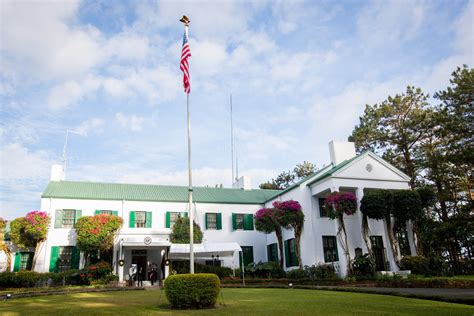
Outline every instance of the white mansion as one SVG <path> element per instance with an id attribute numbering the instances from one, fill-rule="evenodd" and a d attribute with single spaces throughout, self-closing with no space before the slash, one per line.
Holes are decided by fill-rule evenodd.
<path id="1" fill-rule="evenodd" d="M 279 254 L 275 235 L 260 232 L 254 229 L 253 216 L 258 209 L 271 206 L 273 201 L 294 199 L 301 204 L 305 217 L 304 229 L 301 240 L 302 265 L 310 265 L 327 262 L 334 262 L 340 274 L 345 276 L 347 264 L 337 237 L 337 222 L 329 219 L 321 208 L 325 195 L 333 191 L 353 191 L 360 202 L 366 188 L 408 189 L 409 177 L 370 151 L 356 156 L 354 144 L 347 142 L 329 142 L 331 163 L 314 174 L 284 190 L 271 190 L 251 189 L 248 178 L 243 177 L 231 188 L 194 187 L 195 220 L 203 230 L 203 243 L 196 246 L 196 262 L 208 263 L 212 262 L 235 268 L 239 267 L 242 259 L 244 263 L 274 260 L 281 256 L 285 256 L 285 266 L 287 270 L 297 266 L 293 231 L 284 231 L 285 254 Z M 82 267 L 84 258 L 75 246 L 76 236 L 73 226 L 80 216 L 88 216 L 100 213 L 111 213 L 123 218 L 124 224 L 116 237 L 113 253 L 113 268 L 122 282 L 131 263 L 146 267 L 154 262 L 160 267 L 161 279 L 169 273 L 165 260 L 169 258 L 187 258 L 186 246 L 171 244 L 169 240 L 172 226 L 178 215 L 187 213 L 187 186 L 121 184 L 65 181 L 61 166 L 53 166 L 51 180 L 42 195 L 41 210 L 49 213 L 52 219 L 47 240 L 43 246 L 36 265 L 36 270 L 43 272 Z M 395 265 L 384 223 L 380 221 L 369 220 L 370 232 L 379 270 L 394 270 Z M 353 216 L 346 217 L 346 225 L 350 254 L 352 258 L 358 253 L 366 253 L 367 249 L 361 234 L 362 213 L 358 212 Z M 409 231 L 410 250 L 414 253 L 413 238 Z"/>

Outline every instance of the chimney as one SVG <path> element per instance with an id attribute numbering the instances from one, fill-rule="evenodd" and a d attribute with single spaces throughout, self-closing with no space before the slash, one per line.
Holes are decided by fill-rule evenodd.
<path id="1" fill-rule="evenodd" d="M 64 166 L 55 164 L 56 165 L 52 165 L 51 172 L 51 176 L 50 180 L 53 181 L 63 181 L 65 180 L 65 176 L 63 168 L 63 167 Z"/>
<path id="2" fill-rule="evenodd" d="M 247 176 L 241 176 L 232 186 L 233 188 L 237 188 L 247 190 L 251 190 L 251 178 Z"/>
<path id="3" fill-rule="evenodd" d="M 355 145 L 356 144 L 352 142 L 338 141 L 330 141 L 329 144 L 330 159 L 332 163 L 336 165 L 344 161 L 352 158 L 356 156 Z"/>

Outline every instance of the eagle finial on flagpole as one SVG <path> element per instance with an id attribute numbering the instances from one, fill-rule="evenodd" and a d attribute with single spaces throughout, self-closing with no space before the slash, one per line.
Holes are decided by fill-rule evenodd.
<path id="1" fill-rule="evenodd" d="M 184 23 L 186 27 L 187 26 L 188 26 L 190 22 L 189 18 L 187 16 L 183 15 L 183 16 L 180 20 L 180 22 Z"/>

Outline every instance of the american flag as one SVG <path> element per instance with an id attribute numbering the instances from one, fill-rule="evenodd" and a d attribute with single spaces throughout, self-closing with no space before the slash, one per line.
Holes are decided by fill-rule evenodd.
<path id="1" fill-rule="evenodd" d="M 190 82 L 189 67 L 189 63 L 188 59 L 191 55 L 188 40 L 187 32 L 185 31 L 183 38 L 182 52 L 181 57 L 180 68 L 183 73 L 183 84 L 185 93 L 190 93 Z"/>

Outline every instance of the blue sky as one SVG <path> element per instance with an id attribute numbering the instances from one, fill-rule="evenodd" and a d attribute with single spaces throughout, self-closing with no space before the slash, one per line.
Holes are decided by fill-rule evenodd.
<path id="1" fill-rule="evenodd" d="M 69 134 L 67 180 L 187 185 L 186 111 L 179 60 L 183 29 L 178 20 L 183 13 L 190 17 L 192 134 L 194 181 L 196 185 L 231 185 L 231 170 L 229 129 L 229 94 L 233 94 L 235 138 L 240 174 L 251 176 L 253 187 L 306 159 L 320 166 L 329 162 L 327 143 L 331 140 L 346 140 L 366 105 L 382 101 L 389 95 L 403 92 L 407 85 L 418 86 L 431 95 L 447 86 L 451 71 L 463 64 L 473 65 L 474 1 L 399 1 L 54 1 L 1 1 L 0 76 L 1 119 L 0 132 L 0 216 L 12 219 L 40 207 L 40 195 L 48 183 L 51 164 L 60 163 L 66 130 L 73 130 L 80 134 Z"/>

